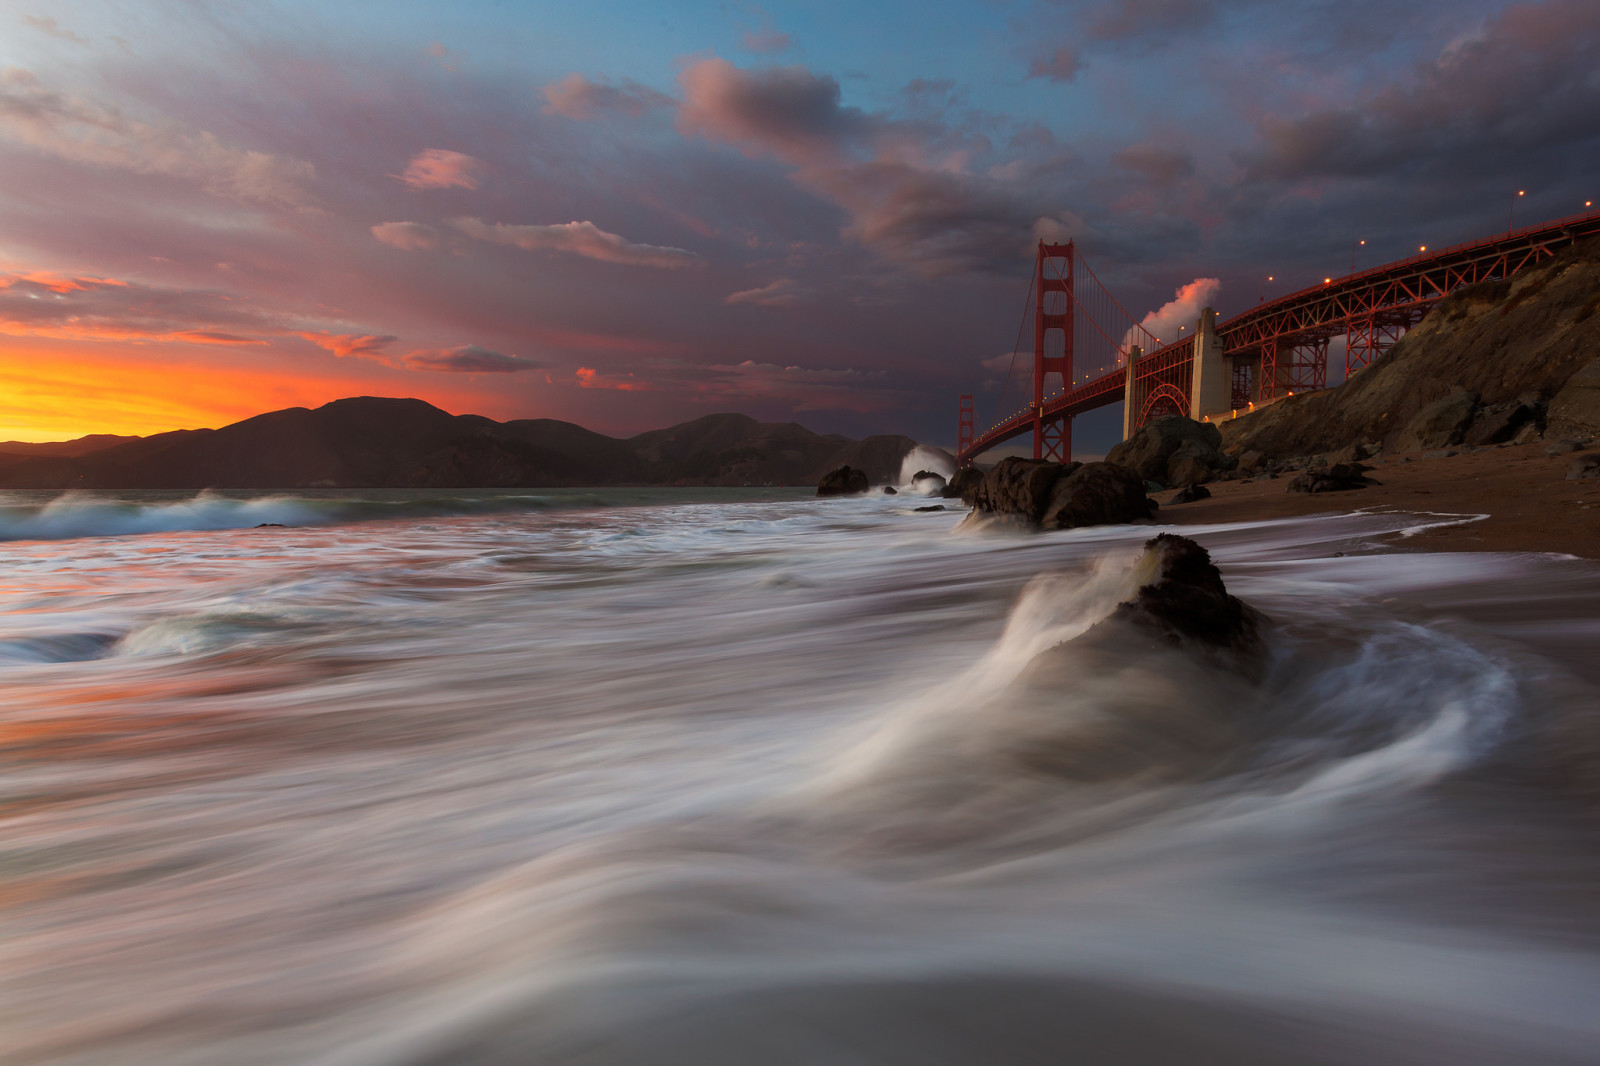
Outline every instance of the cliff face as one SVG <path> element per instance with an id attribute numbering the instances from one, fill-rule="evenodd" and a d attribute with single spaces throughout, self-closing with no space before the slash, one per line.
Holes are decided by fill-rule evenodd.
<path id="1" fill-rule="evenodd" d="M 180 431 L 143 438 L 115 438 L 108 446 L 77 455 L 58 452 L 0 453 L 0 488 L 109 488 L 542 487 L 633 484 L 690 485 L 813 485 L 824 472 L 846 462 L 867 470 L 875 483 L 892 483 L 914 442 L 904 437 L 872 437 L 860 442 L 836 435 L 818 435 L 798 425 L 761 423 L 742 415 L 715 415 L 620 441 L 556 419 L 497 422 L 475 415 L 453 416 L 420 400 L 362 397 L 337 401 L 316 409 L 295 408 L 269 413 L 215 430 Z"/>
<path id="2" fill-rule="evenodd" d="M 1329 452 L 1355 442 L 1379 442 L 1391 450 L 1401 431 L 1422 408 L 1461 389 L 1471 390 L 1486 405 L 1511 402 L 1528 392 L 1549 400 L 1586 364 L 1600 355 L 1600 243 L 1590 241 L 1570 248 L 1507 281 L 1491 282 L 1463 289 L 1440 302 L 1386 354 L 1337 388 L 1287 398 L 1259 411 L 1220 423 L 1225 447 L 1283 457 Z"/>

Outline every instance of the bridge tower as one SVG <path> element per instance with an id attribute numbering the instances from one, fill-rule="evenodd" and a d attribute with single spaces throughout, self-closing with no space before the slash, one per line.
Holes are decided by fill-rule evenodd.
<path id="1" fill-rule="evenodd" d="M 961 395 L 959 399 L 958 424 L 956 442 L 956 455 L 960 466 L 971 466 L 971 458 L 963 458 L 971 447 L 975 436 L 974 395 Z"/>
<path id="2" fill-rule="evenodd" d="M 1037 296 L 1032 408 L 1033 426 L 1033 457 L 1065 462 L 1071 459 L 1071 420 L 1067 416 L 1047 424 L 1043 417 L 1047 374 L 1059 374 L 1063 392 L 1073 385 L 1073 289 L 1075 250 L 1074 241 L 1063 244 L 1047 244 L 1041 240 L 1038 245 L 1035 285 Z M 1059 354 L 1046 354 L 1059 346 Z"/>

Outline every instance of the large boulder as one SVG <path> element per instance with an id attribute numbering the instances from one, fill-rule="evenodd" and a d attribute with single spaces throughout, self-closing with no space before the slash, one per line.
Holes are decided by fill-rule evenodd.
<path id="1" fill-rule="evenodd" d="M 1008 457 L 1003 459 L 985 474 L 975 493 L 975 509 L 985 513 L 1018 517 L 1029 523 L 1038 523 L 1050 503 L 1055 482 L 1077 470 L 1082 465 L 1077 463 L 1064 464 L 1043 460 Z"/>
<path id="2" fill-rule="evenodd" d="M 1308 469 L 1290 481 L 1286 491 L 1293 493 L 1317 493 L 1360 489 L 1376 483 L 1364 476 L 1370 468 L 1358 463 L 1344 463 L 1318 468 Z"/>
<path id="3" fill-rule="evenodd" d="M 1131 437 L 1112 448 L 1105 461 L 1130 469 L 1143 480 L 1153 481 L 1167 486 L 1197 484 L 1211 479 L 1218 472 L 1230 470 L 1237 466 L 1237 460 L 1223 452 L 1221 434 L 1216 425 L 1175 415 L 1152 419 Z"/>
<path id="4" fill-rule="evenodd" d="M 1143 481 L 1131 471 L 1107 462 L 1072 464 L 1076 469 L 1058 479 L 1051 488 L 1049 501 L 1039 520 L 1041 528 L 1060 529 L 1094 525 L 1122 524 L 1146 520 L 1151 516 L 1151 504 L 1146 496 Z"/>
<path id="5" fill-rule="evenodd" d="M 1447 396 L 1424 406 L 1399 432 L 1385 452 L 1403 453 L 1438 449 L 1461 443 L 1464 433 L 1472 423 L 1478 411 L 1478 396 L 1469 390 L 1459 389 Z"/>
<path id="6" fill-rule="evenodd" d="M 823 476 L 818 485 L 817 492 L 818 497 L 862 494 L 870 489 L 868 476 L 865 471 L 845 465 L 833 470 Z"/>
<path id="7" fill-rule="evenodd" d="M 955 471 L 942 493 L 943 498 L 960 499 L 969 507 L 975 505 L 977 491 L 983 480 L 985 474 L 973 467 L 964 467 Z"/>
<path id="8" fill-rule="evenodd" d="M 1548 406 L 1546 436 L 1553 438 L 1571 437 L 1578 438 L 1600 435 L 1600 357 L 1585 365 L 1569 378 L 1563 388 L 1553 397 Z"/>
<path id="9" fill-rule="evenodd" d="M 1228 592 L 1207 551 L 1193 540 L 1163 532 L 1145 544 L 1146 553 L 1136 566 L 1136 573 L 1149 576 L 1130 600 L 1118 605 L 1112 619 L 1130 624 L 1171 644 L 1193 643 L 1253 656 L 1261 652 L 1260 624 L 1263 617 Z"/>
<path id="10" fill-rule="evenodd" d="M 939 473 L 923 470 L 919 470 L 912 478 L 911 483 L 912 489 L 925 495 L 942 495 L 947 487 L 948 483 L 947 479 Z"/>

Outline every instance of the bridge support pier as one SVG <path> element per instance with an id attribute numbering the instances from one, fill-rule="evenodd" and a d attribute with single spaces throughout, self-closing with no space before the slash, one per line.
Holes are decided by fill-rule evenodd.
<path id="1" fill-rule="evenodd" d="M 1223 344 L 1216 330 L 1216 311 L 1207 306 L 1201 313 L 1195 333 L 1189 416 L 1197 420 L 1207 416 L 1217 417 L 1230 413 L 1232 401 L 1232 373 L 1223 354 Z"/>
<path id="2" fill-rule="evenodd" d="M 1132 435 L 1137 423 L 1138 405 L 1135 386 L 1136 378 L 1136 363 L 1143 354 L 1143 349 L 1137 345 L 1130 345 L 1128 352 L 1125 371 L 1126 375 L 1122 424 L 1122 440 L 1126 442 Z"/>

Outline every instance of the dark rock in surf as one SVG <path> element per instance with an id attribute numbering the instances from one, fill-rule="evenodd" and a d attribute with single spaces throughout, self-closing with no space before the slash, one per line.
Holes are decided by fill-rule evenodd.
<path id="1" fill-rule="evenodd" d="M 929 471 L 923 470 L 917 472 L 912 479 L 912 486 L 918 491 L 930 496 L 944 494 L 948 486 L 948 481 L 943 475 Z"/>
<path id="2" fill-rule="evenodd" d="M 913 512 L 941 512 L 946 510 L 945 505 L 929 505 L 927 506 L 921 506 L 913 508 Z"/>
<path id="3" fill-rule="evenodd" d="M 1037 524 L 1050 505 L 1052 489 L 1057 481 L 1074 472 L 1082 464 L 1074 463 L 1063 464 L 1047 460 L 1006 457 L 985 474 L 975 493 L 975 508 L 982 513 L 1019 518 L 1028 523 Z"/>
<path id="4" fill-rule="evenodd" d="M 253 527 L 259 529 L 268 528 L 286 528 L 285 524 L 281 523 L 270 522 L 268 523 L 261 523 Z"/>
<path id="5" fill-rule="evenodd" d="M 898 495 L 898 490 L 891 486 L 884 486 L 882 490 L 883 494 L 888 495 Z"/>
<path id="6" fill-rule="evenodd" d="M 1040 520 L 1041 528 L 1062 529 L 1098 525 L 1123 524 L 1148 520 L 1152 515 L 1155 503 L 1146 497 L 1143 483 L 1134 472 L 1107 462 L 1071 465 L 1078 468 L 1055 482 L 1048 504 Z"/>
<path id="7" fill-rule="evenodd" d="M 866 472 L 852 467 L 847 464 L 831 471 L 823 476 L 818 485 L 817 492 L 818 497 L 861 494 L 868 491 L 870 487 Z"/>
<path id="8" fill-rule="evenodd" d="M 1119 605 L 1111 618 L 1130 624 L 1171 644 L 1190 642 L 1255 656 L 1261 649 L 1260 626 L 1263 619 L 1258 612 L 1227 592 L 1219 571 L 1204 548 L 1189 538 L 1163 532 L 1145 543 L 1145 555 L 1136 565 L 1136 573 L 1144 580 L 1132 599 Z"/>
<path id="9" fill-rule="evenodd" d="M 976 492 L 984 477 L 982 472 L 973 467 L 966 467 L 957 470 L 942 491 L 942 497 L 949 499 L 961 499 L 963 503 L 970 507 L 975 505 Z"/>

